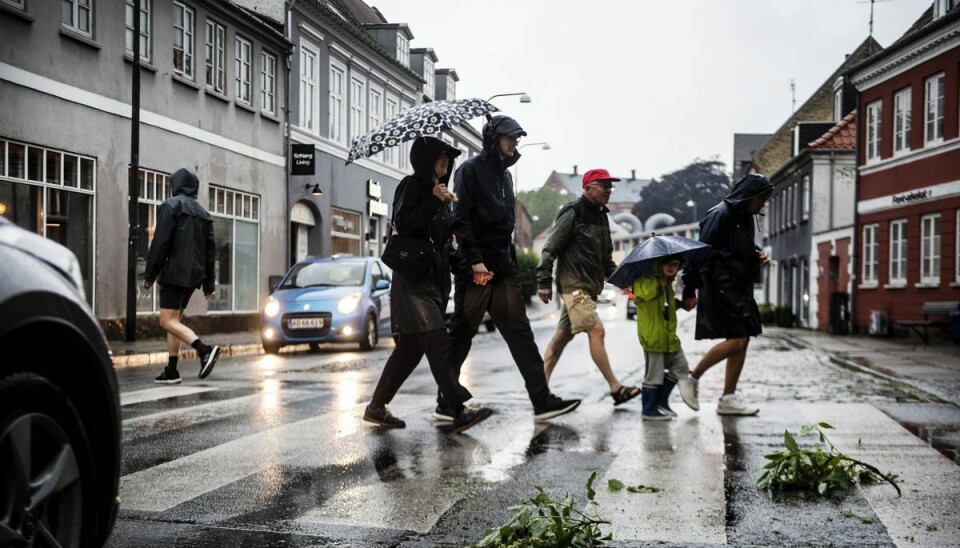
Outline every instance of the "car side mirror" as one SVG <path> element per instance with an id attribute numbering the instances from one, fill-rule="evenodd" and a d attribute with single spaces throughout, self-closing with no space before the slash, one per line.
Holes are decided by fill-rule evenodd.
<path id="1" fill-rule="evenodd" d="M 375 286 L 375 290 L 384 290 L 389 288 L 390 286 L 390 282 L 386 280 L 382 279 L 381 279 L 376 282 Z"/>

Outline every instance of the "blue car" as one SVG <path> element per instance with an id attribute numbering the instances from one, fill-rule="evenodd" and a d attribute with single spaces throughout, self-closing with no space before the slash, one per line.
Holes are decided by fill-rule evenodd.
<path id="1" fill-rule="evenodd" d="M 357 342 L 362 350 L 371 350 L 378 344 L 380 336 L 391 336 L 390 305 L 390 270 L 379 259 L 370 257 L 337 256 L 329 258 L 311 258 L 298 262 L 284 276 L 266 302 L 261 315 L 261 341 L 265 353 L 275 354 L 285 345 L 309 343 L 314 350 L 319 343 L 334 343 Z"/>

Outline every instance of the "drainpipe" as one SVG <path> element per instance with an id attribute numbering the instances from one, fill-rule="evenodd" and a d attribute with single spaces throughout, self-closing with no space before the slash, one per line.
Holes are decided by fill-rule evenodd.
<path id="1" fill-rule="evenodd" d="M 867 129 L 863 124 L 863 117 L 860 92 L 855 96 L 856 118 L 857 129 L 855 139 L 856 146 L 855 159 L 854 204 L 853 227 L 851 239 L 851 251 L 850 258 L 852 269 L 850 280 L 851 287 L 849 299 L 850 315 L 850 333 L 857 333 L 856 312 L 857 285 L 859 280 L 858 269 L 859 216 L 858 206 L 861 180 L 860 171 L 860 164 L 862 139 L 861 134 Z"/>
<path id="2" fill-rule="evenodd" d="M 139 136 L 140 114 L 140 18 L 141 0 L 134 0 L 133 10 L 134 12 L 132 82 L 131 115 L 131 158 L 128 179 L 128 225 L 126 310 L 124 339 L 128 342 L 136 341 L 136 331 L 137 279 L 136 275 L 137 257 L 139 250 L 139 210 L 138 206 L 139 196 Z"/>
<path id="3" fill-rule="evenodd" d="M 293 236 L 290 232 L 291 220 L 290 188 L 292 183 L 290 172 L 290 92 L 291 82 L 290 73 L 292 66 L 292 57 L 297 48 L 294 44 L 286 60 L 287 77 L 285 81 L 285 102 L 284 129 L 284 154 L 285 164 L 284 213 L 285 224 L 283 230 L 288 233 L 287 242 L 284 253 L 285 260 L 284 271 L 292 265 L 291 250 L 290 246 Z M 292 10 L 297 0 L 292 0 L 285 3 L 285 16 L 284 35 L 292 44 Z"/>

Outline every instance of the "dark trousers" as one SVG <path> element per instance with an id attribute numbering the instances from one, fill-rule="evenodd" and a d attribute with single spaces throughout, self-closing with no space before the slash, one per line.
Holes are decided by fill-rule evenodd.
<path id="1" fill-rule="evenodd" d="M 456 416 L 463 410 L 463 403 L 471 398 L 472 394 L 458 382 L 458 376 L 451 367 L 450 356 L 451 345 L 449 336 L 446 330 L 441 329 L 422 333 L 400 334 L 394 350 L 386 362 L 371 400 L 371 407 L 378 408 L 390 403 L 402 385 L 417 366 L 425 353 L 435 381 L 441 393 L 445 394 L 447 403 Z"/>
<path id="2" fill-rule="evenodd" d="M 500 279 L 496 277 L 484 286 L 474 285 L 471 274 L 455 276 L 454 311 L 450 325 L 450 334 L 452 342 L 451 364 L 458 379 L 463 364 L 470 350 L 473 338 L 476 334 L 486 312 L 490 313 L 491 318 L 505 341 L 524 380 L 528 396 L 535 406 L 545 402 L 550 394 L 544 375 L 543 360 L 535 341 L 521 293 L 519 281 L 516 275 L 508 275 Z M 442 397 L 438 397 L 438 401 L 442 402 Z"/>

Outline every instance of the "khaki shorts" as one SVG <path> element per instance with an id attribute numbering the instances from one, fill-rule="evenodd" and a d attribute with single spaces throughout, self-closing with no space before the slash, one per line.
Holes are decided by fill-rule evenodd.
<path id="1" fill-rule="evenodd" d="M 562 329 L 570 329 L 571 333 L 575 334 L 598 327 L 602 327 L 602 323 L 599 315 L 597 309 L 596 301 L 588 295 L 584 294 L 578 300 L 571 294 L 565 293 L 561 295 L 563 305 L 558 327 Z"/>

